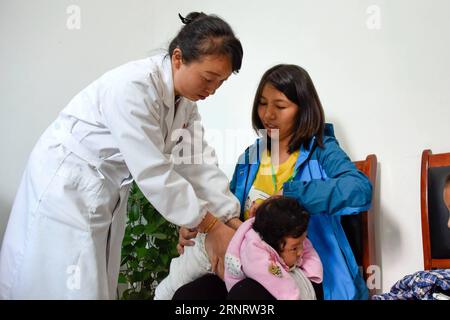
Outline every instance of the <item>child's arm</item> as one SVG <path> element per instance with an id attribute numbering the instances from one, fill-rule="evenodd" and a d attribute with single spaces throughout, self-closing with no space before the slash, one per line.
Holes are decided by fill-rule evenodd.
<path id="1" fill-rule="evenodd" d="M 295 281 L 291 276 L 276 259 L 271 254 L 263 244 L 252 241 L 244 241 L 244 242 L 241 248 L 241 257 L 242 269 L 246 277 L 252 278 L 253 279 L 262 285 L 278 300 L 299 300 L 299 290 Z"/>
<path id="2" fill-rule="evenodd" d="M 319 256 L 309 239 L 305 238 L 303 245 L 304 249 L 302 257 L 300 257 L 298 261 L 298 265 L 302 270 L 307 277 L 312 281 L 316 283 L 321 283 L 323 278 L 323 267 Z"/>

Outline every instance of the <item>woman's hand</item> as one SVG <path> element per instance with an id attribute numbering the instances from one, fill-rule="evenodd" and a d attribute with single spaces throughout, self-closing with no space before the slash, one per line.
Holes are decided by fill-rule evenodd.
<path id="1" fill-rule="evenodd" d="M 217 275 L 223 280 L 224 278 L 224 257 L 229 243 L 235 232 L 235 230 L 223 223 L 218 220 L 210 231 L 206 234 L 205 246 L 211 265 L 213 272 Z"/>
<path id="2" fill-rule="evenodd" d="M 184 253 L 184 246 L 192 246 L 196 243 L 195 242 L 191 240 L 189 240 L 197 236 L 198 231 L 195 229 L 189 229 L 184 227 L 180 227 L 179 232 L 179 241 L 177 245 L 177 250 L 180 255 Z"/>

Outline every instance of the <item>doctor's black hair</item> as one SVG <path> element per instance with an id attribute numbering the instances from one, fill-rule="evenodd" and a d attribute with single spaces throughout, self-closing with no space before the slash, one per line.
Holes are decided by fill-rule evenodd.
<path id="1" fill-rule="evenodd" d="M 296 199 L 284 196 L 273 196 L 262 203 L 257 209 L 255 215 L 255 220 L 253 224 L 253 229 L 257 232 L 263 240 L 278 252 L 284 249 L 285 244 L 285 237 L 290 237 L 297 238 L 301 236 L 306 232 L 309 219 L 309 214 L 299 203 Z"/>
<path id="2" fill-rule="evenodd" d="M 176 36 L 171 42 L 169 46 L 169 55 L 172 56 L 174 50 L 178 47 L 182 52 L 183 61 L 187 64 L 194 61 L 199 61 L 205 55 L 226 55 L 231 58 L 232 70 L 235 73 L 239 72 L 242 63 L 243 51 L 241 43 L 236 37 L 232 29 L 227 22 L 215 15 L 208 15 L 202 12 L 191 12 L 185 17 L 179 16 L 184 25 Z"/>
<path id="3" fill-rule="evenodd" d="M 323 147 L 323 133 L 325 125 L 325 117 L 322 105 L 312 80 L 307 71 L 296 65 L 280 64 L 271 68 L 265 72 L 261 79 L 256 92 L 253 104 L 252 113 L 252 125 L 257 134 L 259 129 L 265 129 L 263 124 L 258 114 L 258 109 L 264 87 L 267 83 L 271 85 L 286 96 L 289 100 L 297 105 L 298 109 L 294 121 L 295 127 L 293 128 L 292 136 L 289 142 L 289 154 L 299 150 L 301 145 L 308 147 L 308 143 L 314 135 L 319 146 Z M 270 139 L 268 139 L 268 146 L 270 151 Z"/>

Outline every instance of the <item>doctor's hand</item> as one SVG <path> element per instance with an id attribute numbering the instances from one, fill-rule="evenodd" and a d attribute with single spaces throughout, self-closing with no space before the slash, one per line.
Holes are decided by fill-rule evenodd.
<path id="1" fill-rule="evenodd" d="M 233 218 L 227 221 L 226 224 L 228 226 L 235 230 L 237 230 L 242 223 L 243 223 L 240 219 L 236 217 L 237 218 Z"/>
<path id="2" fill-rule="evenodd" d="M 189 229 L 184 227 L 180 227 L 179 232 L 179 241 L 177 245 L 177 250 L 180 255 L 184 253 L 184 246 L 191 246 L 195 245 L 195 242 L 189 239 L 195 238 L 198 232 L 196 229 Z"/>
<path id="3" fill-rule="evenodd" d="M 224 277 L 224 257 L 229 243 L 235 232 L 235 230 L 223 223 L 218 220 L 211 229 L 206 236 L 205 245 L 206 250 L 211 264 L 212 270 L 215 274 L 219 276 L 223 281 Z"/>

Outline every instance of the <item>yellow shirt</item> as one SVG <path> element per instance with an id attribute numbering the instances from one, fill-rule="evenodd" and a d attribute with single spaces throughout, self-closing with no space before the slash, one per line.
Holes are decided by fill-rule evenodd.
<path id="1" fill-rule="evenodd" d="M 294 174 L 294 167 L 298 157 L 299 151 L 292 153 L 287 160 L 278 166 L 272 165 L 275 172 L 276 188 L 273 179 L 271 161 L 270 155 L 265 151 L 264 151 L 260 165 L 255 179 L 246 199 L 244 210 L 244 218 L 248 220 L 248 212 L 253 202 L 260 203 L 282 189 L 283 184 Z"/>

